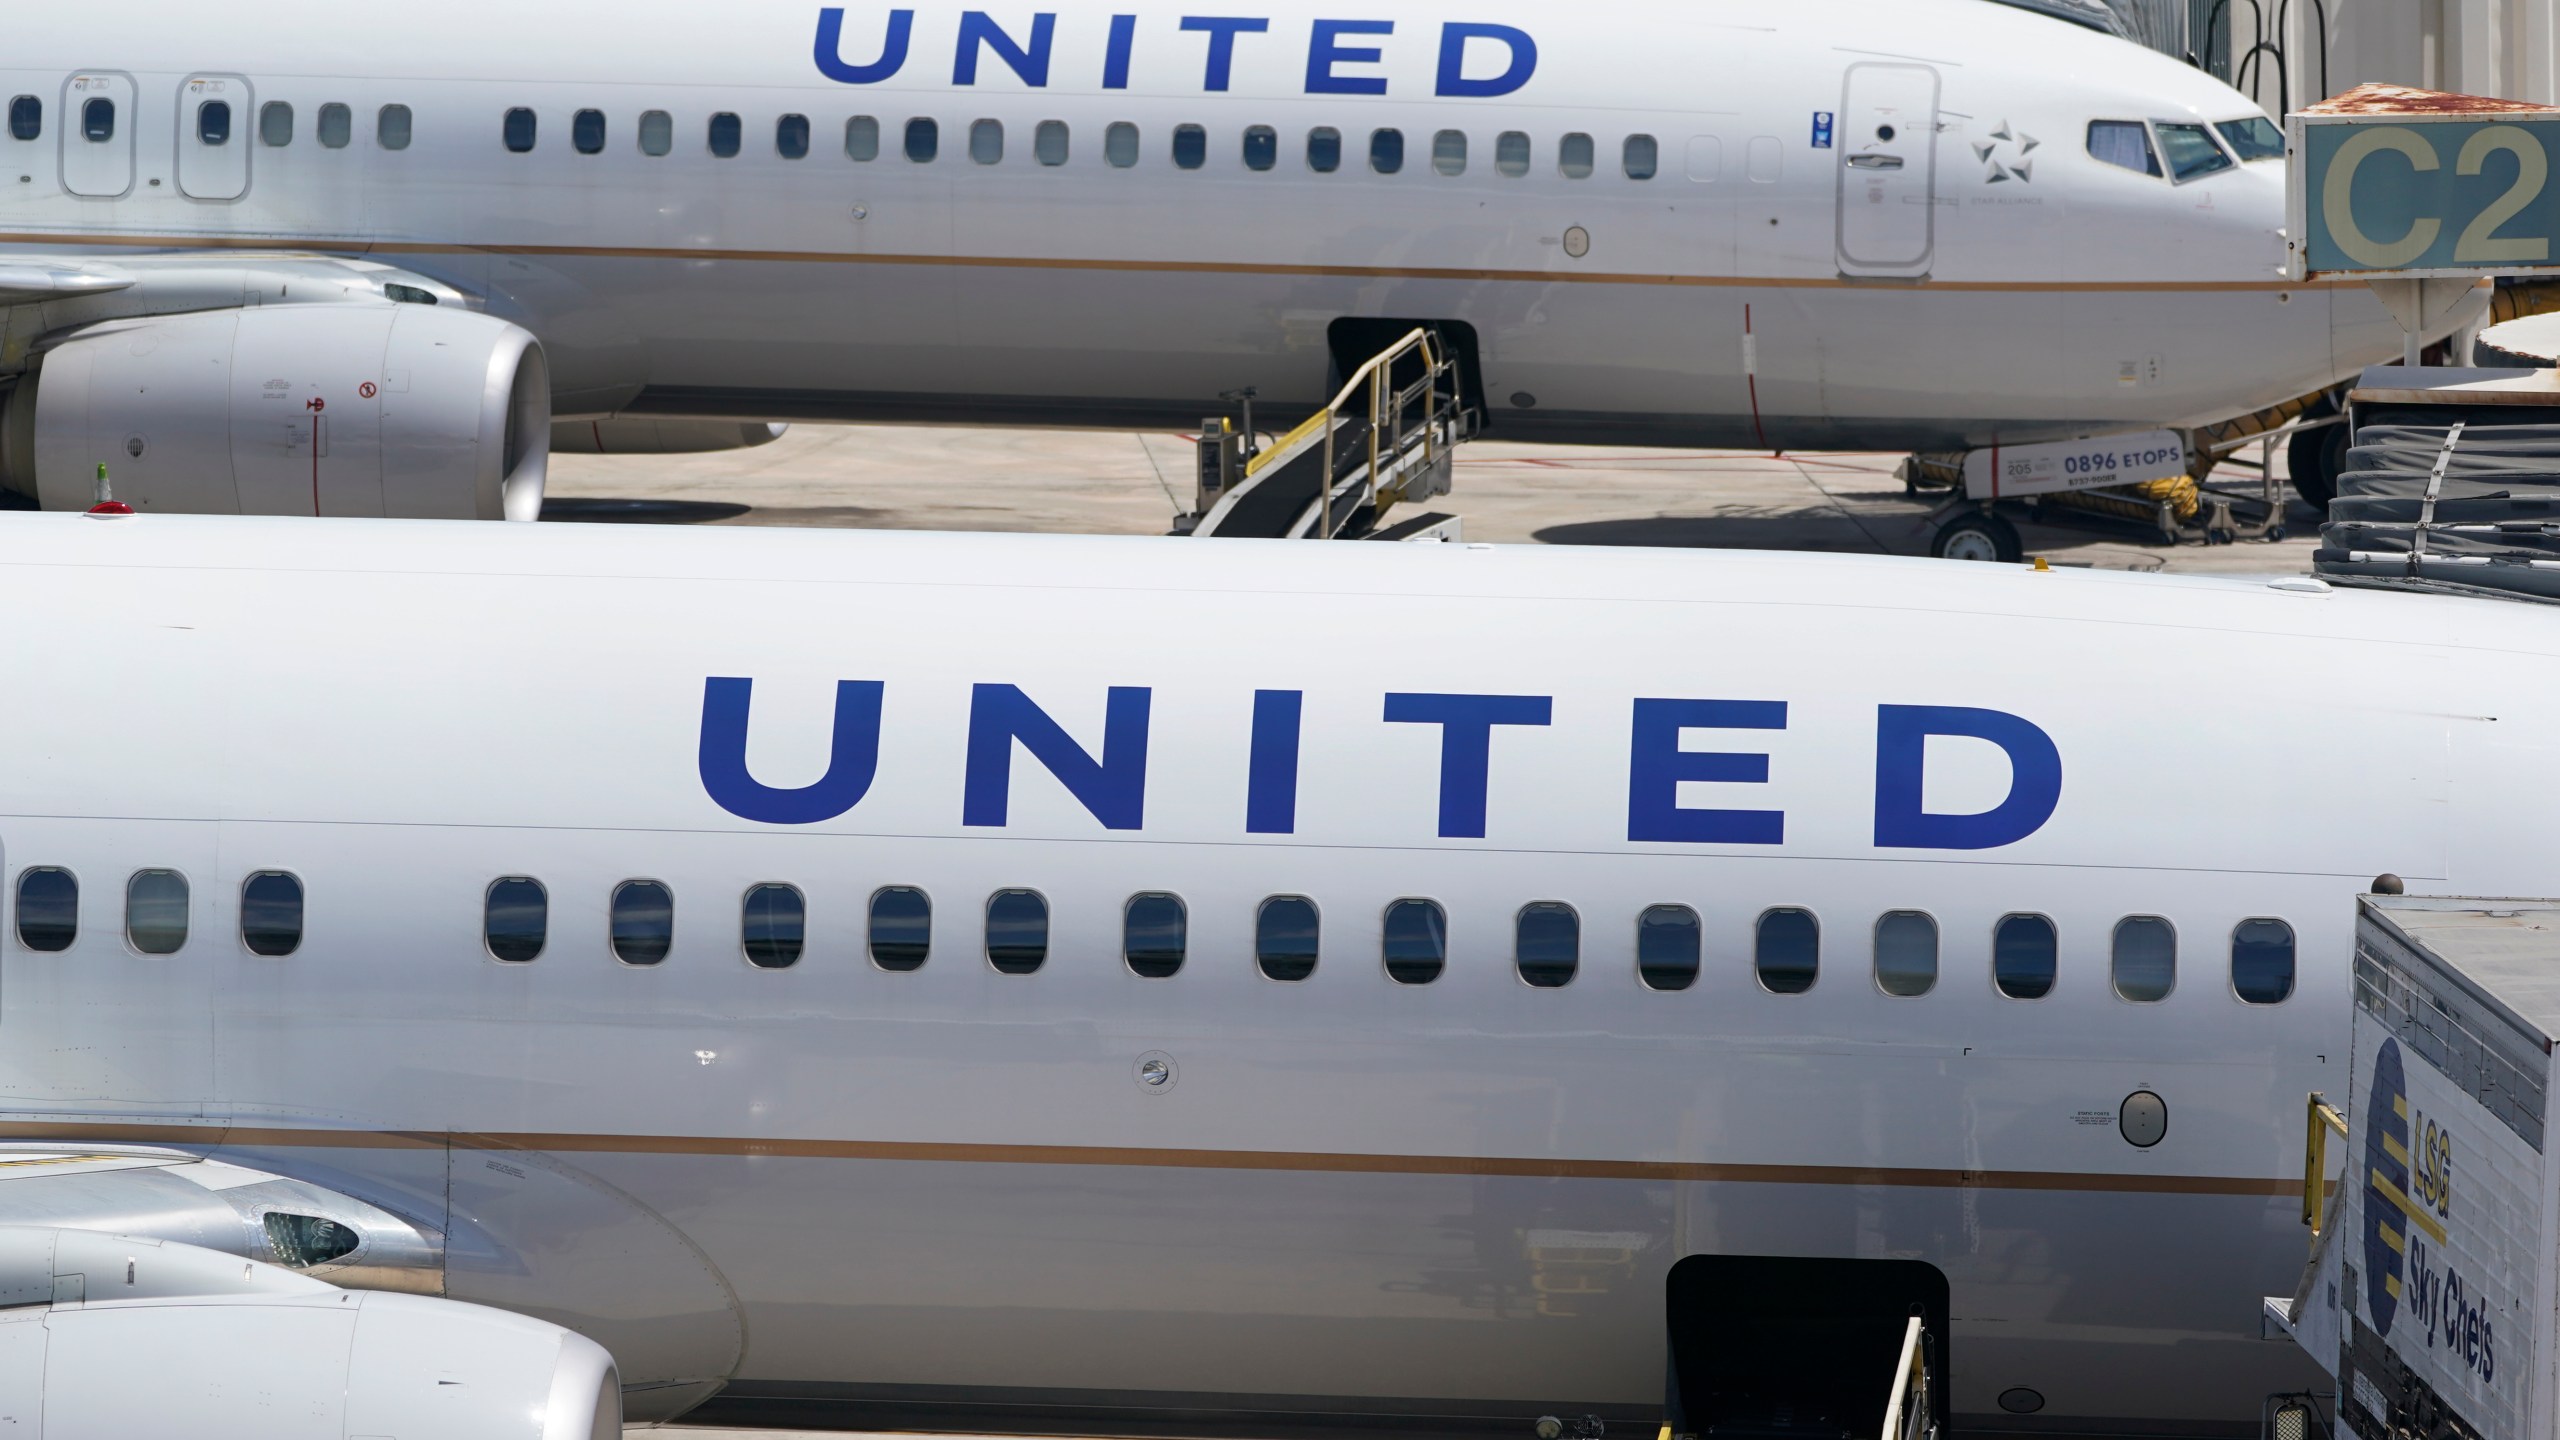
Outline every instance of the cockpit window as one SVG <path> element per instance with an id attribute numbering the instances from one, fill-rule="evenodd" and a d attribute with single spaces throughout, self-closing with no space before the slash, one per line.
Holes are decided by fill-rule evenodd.
<path id="1" fill-rule="evenodd" d="M 2150 145 L 2146 126 L 2139 122 L 2101 120 L 2091 122 L 2088 128 L 2087 149 L 2092 157 L 2104 163 L 2154 177 L 2163 176 L 2163 171 Z"/>
<path id="2" fill-rule="evenodd" d="M 2284 158 L 2285 142 L 2282 132 L 2264 116 L 2252 116 L 2242 119 L 2220 122 L 2214 127 L 2233 153 L 2243 162 Z"/>
<path id="3" fill-rule="evenodd" d="M 2236 164 L 2213 140 L 2207 128 L 2200 124 L 2164 124 L 2157 125 L 2159 146 L 2170 167 L 2174 179 L 2181 182 L 2231 168 Z"/>

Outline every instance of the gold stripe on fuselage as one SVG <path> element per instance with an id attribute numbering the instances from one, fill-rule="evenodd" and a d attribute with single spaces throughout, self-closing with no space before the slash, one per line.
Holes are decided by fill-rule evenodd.
<path id="1" fill-rule="evenodd" d="M 477 1134 L 140 1123 L 0 1122 L 0 1140 L 52 1139 L 256 1148 L 458 1148 L 581 1154 L 762 1157 L 950 1163 L 1650 1181 L 2280 1197 L 2299 1195 L 2299 1178 L 1764 1164 L 1316 1152 L 533 1132 Z"/>
<path id="2" fill-rule="evenodd" d="M 511 245 L 291 237 L 180 236 L 98 233 L 72 234 L 0 234 L 0 245 L 266 251 L 367 256 L 473 254 L 536 258 L 722 261 L 795 264 L 1017 269 L 1370 280 L 1441 280 L 1455 282 L 1766 289 L 1898 289 L 1915 292 L 2110 293 L 2284 292 L 2353 284 L 2349 281 L 2008 281 L 1884 280 L 1835 277 L 1742 277 L 1623 272 L 1524 270 L 1031 257 L 977 256 L 741 249 Z"/>

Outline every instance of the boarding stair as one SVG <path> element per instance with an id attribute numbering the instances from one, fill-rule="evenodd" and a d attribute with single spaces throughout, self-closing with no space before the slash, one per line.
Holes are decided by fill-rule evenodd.
<path id="1" fill-rule="evenodd" d="M 1455 449 L 1476 433 L 1478 416 L 1462 402 L 1460 365 L 1453 350 L 1432 330 L 1417 327 L 1362 365 L 1323 408 L 1266 447 L 1256 447 L 1250 412 L 1251 392 L 1235 392 L 1245 405 L 1241 423 L 1218 416 L 1203 424 L 1196 508 L 1177 523 L 1177 532 L 1202 537 L 1369 539 L 1447 538 L 1456 522 L 1448 516 L 1427 515 L 1391 525 L 1384 520 L 1391 508 L 1450 493 Z"/>

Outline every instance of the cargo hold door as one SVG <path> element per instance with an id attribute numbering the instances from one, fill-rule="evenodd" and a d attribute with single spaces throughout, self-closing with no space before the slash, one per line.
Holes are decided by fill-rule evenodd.
<path id="1" fill-rule="evenodd" d="M 1839 130 L 1837 261 L 1842 275 L 1915 278 L 1929 274 L 1934 245 L 1936 123 L 1939 78 L 1933 67 L 1913 63 L 1861 62 L 1847 69 Z"/>

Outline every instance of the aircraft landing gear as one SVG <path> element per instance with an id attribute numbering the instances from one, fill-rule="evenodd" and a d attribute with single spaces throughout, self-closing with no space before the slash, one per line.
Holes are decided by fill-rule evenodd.
<path id="1" fill-rule="evenodd" d="M 1931 553 L 1935 558 L 2014 564 L 2023 558 L 2023 543 L 2015 527 L 2004 517 L 1986 510 L 1971 510 L 1956 514 L 1939 527 L 1931 543 Z"/>

